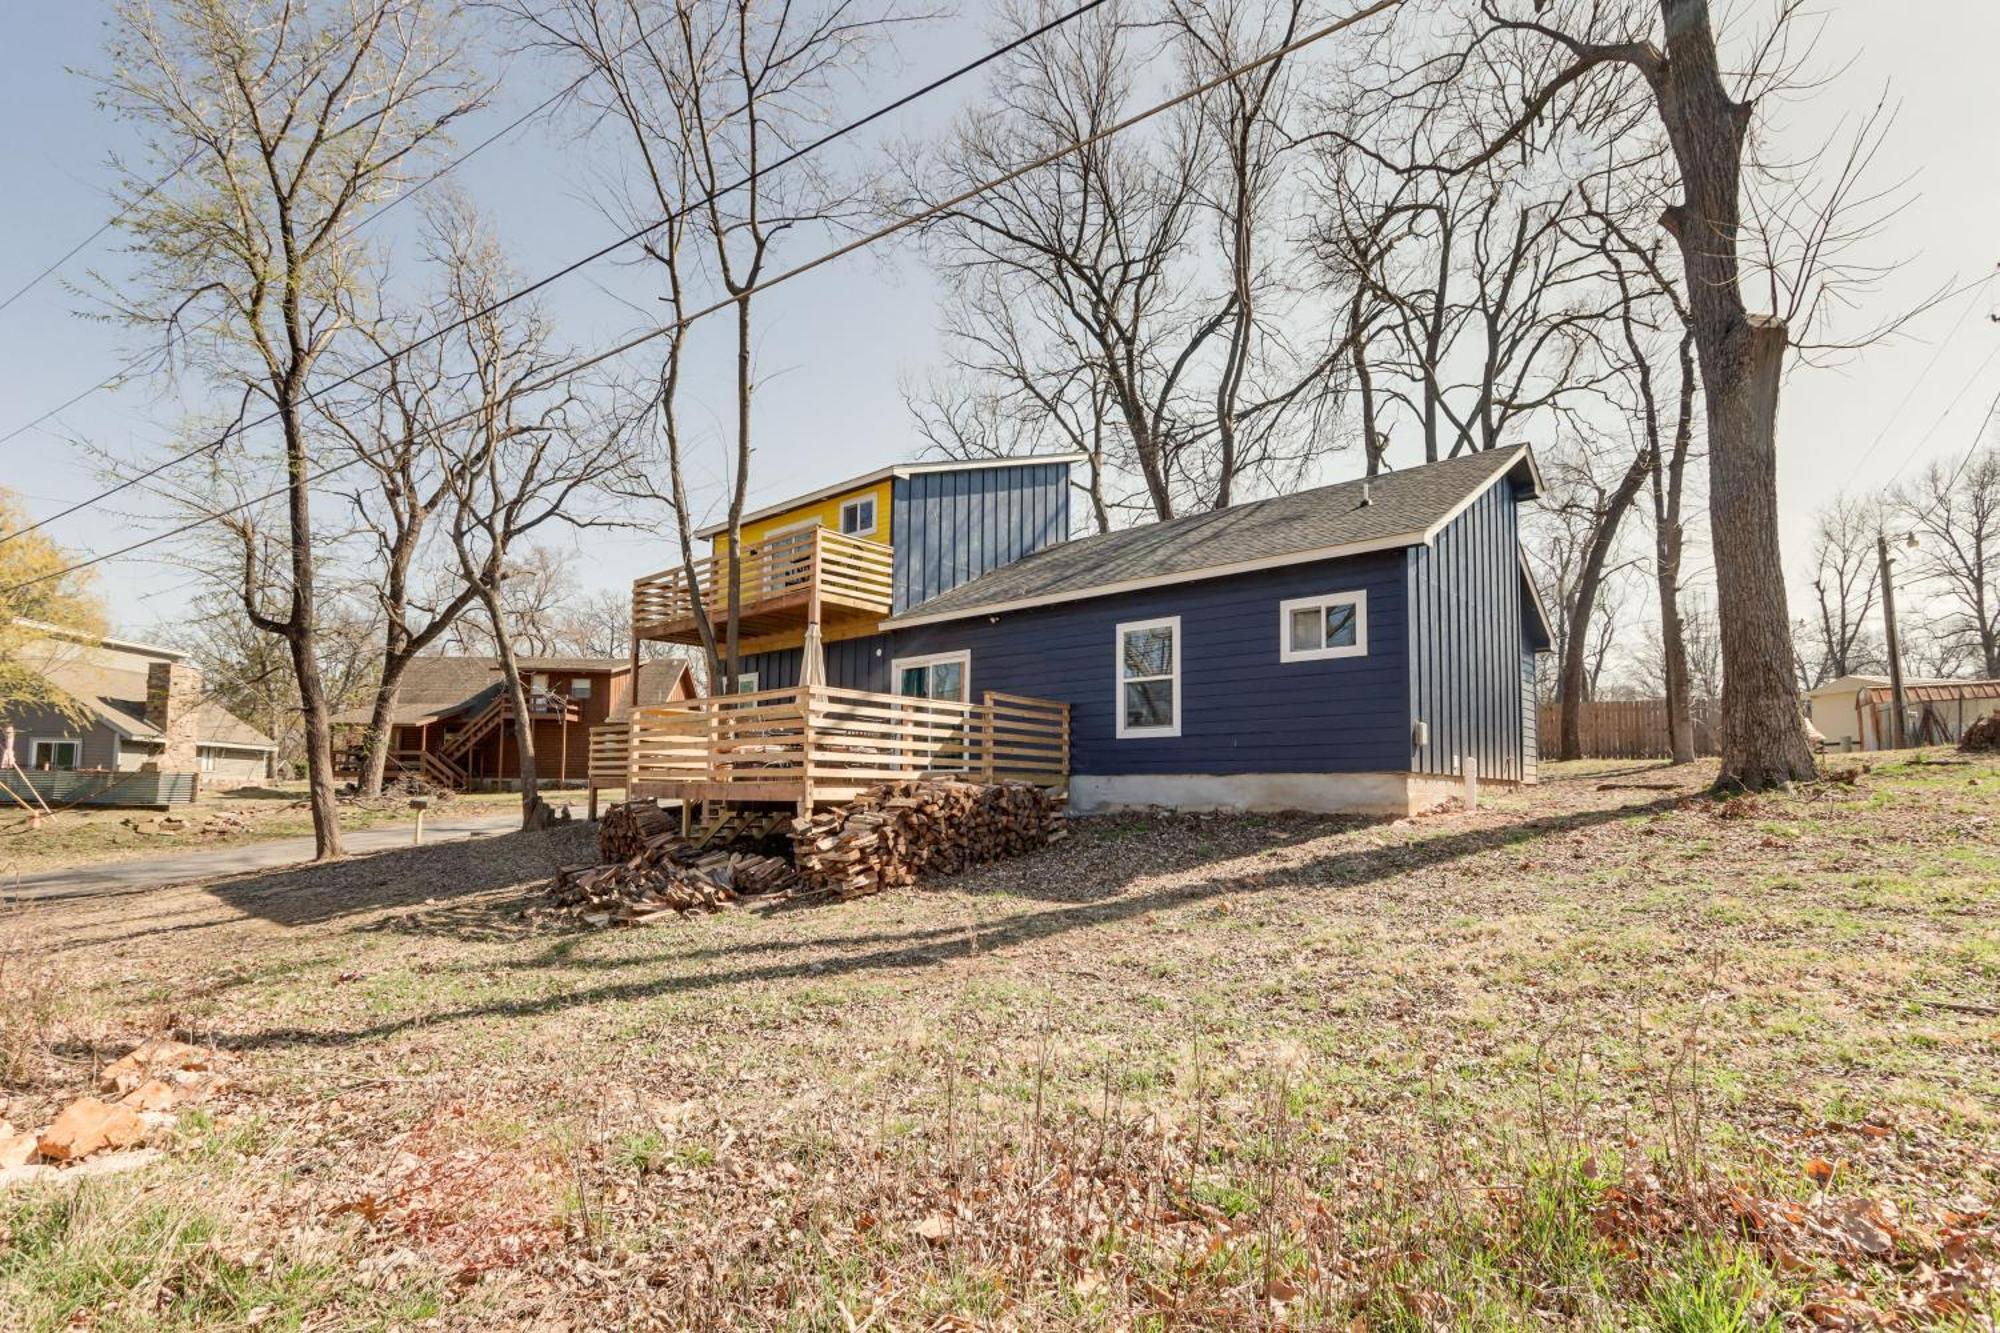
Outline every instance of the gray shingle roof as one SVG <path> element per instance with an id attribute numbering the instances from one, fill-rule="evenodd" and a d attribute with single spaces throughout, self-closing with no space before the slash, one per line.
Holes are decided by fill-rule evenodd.
<path id="1" fill-rule="evenodd" d="M 1135 585 L 1226 573 L 1237 567 L 1339 549 L 1379 549 L 1419 543 L 1428 531 L 1498 479 L 1518 469 L 1532 477 L 1533 463 L 1524 445 L 1317 488 L 1054 545 L 967 582 L 885 621 L 889 626 L 979 613 L 1003 606 L 1075 599 Z"/>

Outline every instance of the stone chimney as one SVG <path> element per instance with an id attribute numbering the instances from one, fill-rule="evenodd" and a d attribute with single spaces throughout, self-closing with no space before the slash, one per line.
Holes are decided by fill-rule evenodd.
<path id="1" fill-rule="evenodd" d="M 157 763 L 161 771 L 169 773 L 193 773 L 199 770 L 197 743 L 201 689 L 201 674 L 197 668 L 182 662 L 157 661 L 149 663 L 145 720 L 165 736 L 165 745 Z"/>

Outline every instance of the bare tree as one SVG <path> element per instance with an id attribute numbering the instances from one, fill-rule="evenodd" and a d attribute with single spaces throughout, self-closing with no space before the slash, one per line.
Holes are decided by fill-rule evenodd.
<path id="1" fill-rule="evenodd" d="M 1546 60 L 1546 73 L 1523 108 L 1469 164 L 1490 160 L 1600 71 L 1632 73 L 1648 91 L 1672 151 L 1679 198 L 1663 210 L 1662 223 L 1678 244 L 1708 417 L 1711 528 L 1715 551 L 1718 621 L 1726 665 L 1721 726 L 1721 782 L 1755 788 L 1784 783 L 1816 772 L 1794 685 L 1776 502 L 1776 411 L 1792 316 L 1808 312 L 1812 255 L 1794 282 L 1768 314 L 1752 314 L 1744 298 L 1745 273 L 1756 273 L 1757 254 L 1745 258 L 1746 139 L 1774 70 L 1761 58 L 1748 62 L 1749 75 L 1732 80 L 1718 56 L 1708 0 L 1660 0 L 1658 7 L 1566 0 L 1482 0 L 1477 46 L 1496 38 Z M 1797 7 L 1787 0 L 1780 21 Z"/>
<path id="2" fill-rule="evenodd" d="M 534 742 L 534 720 L 507 602 L 509 581 L 523 576 L 523 547 L 547 526 L 600 526 L 588 503 L 599 490 L 629 467 L 629 444 L 620 433 L 592 428 L 542 314 L 528 301 L 495 308 L 513 289 L 513 276 L 497 245 L 469 213 L 451 235 L 447 289 L 463 323 L 454 337 L 451 365 L 464 407 L 450 418 L 463 424 L 434 437 L 447 458 L 439 467 L 455 488 L 449 533 L 462 575 L 485 613 L 512 711 L 522 793 L 523 827 L 540 827 L 554 815 L 540 797 Z"/>
<path id="3" fill-rule="evenodd" d="M 319 653 L 318 557 L 311 501 L 317 445 L 308 399 L 314 370 L 348 325 L 365 256 L 350 230 L 359 213 L 394 191 L 458 118 L 482 103 L 483 88 L 466 70 L 455 11 L 437 0 L 353 0 L 310 8 L 277 1 L 119 0 L 113 11 L 101 100 L 141 126 L 156 157 L 185 165 L 164 189 L 129 180 L 119 224 L 130 234 L 140 280 L 110 297 L 114 316 L 156 335 L 224 392 L 270 413 L 286 488 L 283 577 L 262 597 L 249 580 L 264 553 L 244 544 L 242 606 L 251 624 L 287 643 L 300 699 L 317 856 L 339 855 L 330 704 Z"/>
<path id="4" fill-rule="evenodd" d="M 1881 667 L 1885 661 L 1874 623 L 1879 591 L 1878 537 L 1884 524 L 1880 505 L 1842 495 L 1816 514 L 1810 554 L 1814 608 L 1805 660 L 1808 689 L 1855 672 Z"/>
<path id="5" fill-rule="evenodd" d="M 1295 60 L 1290 56 L 1230 77 L 1247 58 L 1282 46 L 1301 21 L 1301 3 L 1229 1 L 1171 6 L 1160 36 L 1114 3 L 1016 50 L 997 68 L 988 105 L 960 119 L 937 146 L 914 161 L 903 181 L 897 211 L 939 208 L 921 235 L 952 302 L 946 335 L 961 378 L 944 386 L 982 392 L 1019 409 L 1058 405 L 1067 435 L 1098 460 L 1092 488 L 1101 525 L 1116 511 L 1137 510 L 1158 518 L 1229 503 L 1247 486 L 1277 484 L 1297 474 L 1310 457 L 1333 360 L 1296 353 L 1288 327 L 1297 301 L 1280 224 Z M 1214 89 L 1148 127 L 1086 143 L 1134 112 L 1143 43 L 1164 41 L 1186 85 L 1221 80 Z M 926 429 L 959 448 L 969 447 L 961 409 L 932 401 Z M 969 188 L 1056 152 L 1055 162 L 947 207 Z M 1023 31 L 1053 14 L 1041 4 L 1009 19 Z M 1106 476 L 1129 477 L 1136 493 L 1122 495 Z"/>
<path id="6" fill-rule="evenodd" d="M 355 389 L 318 399 L 315 406 L 329 430 L 345 441 L 365 480 L 344 491 L 358 534 L 367 542 L 367 585 L 378 604 L 384 639 L 356 783 L 364 795 L 380 793 L 389 754 L 396 701 L 408 664 L 440 642 L 478 599 L 474 587 L 439 567 L 436 548 L 443 542 L 436 519 L 448 507 L 457 488 L 442 466 L 459 458 L 434 446 L 434 439 L 454 405 L 443 343 L 418 341 L 418 328 L 446 326 L 459 313 L 450 301 L 438 300 L 419 318 L 383 318 L 364 326 Z M 470 213 L 463 200 L 449 199 L 427 210 L 426 228 L 433 255 L 448 254 L 450 231 Z M 417 343 L 413 353 L 394 355 L 402 343 Z"/>
<path id="7" fill-rule="evenodd" d="M 1944 611 L 1937 623 L 1938 634 L 1963 646 L 1987 679 L 2000 678 L 2000 445 L 1987 445 L 1955 467 L 1936 461 L 1896 495 L 1894 511 L 1898 525 L 1918 534 L 1920 544 L 1916 562 L 1918 577 Z M 1988 428 L 1996 430 L 1997 416 Z"/>
<path id="8" fill-rule="evenodd" d="M 902 16 L 864 17 L 849 0 L 796 4 L 787 0 L 558 0 L 553 5 L 518 5 L 512 11 L 537 42 L 562 52 L 590 76 L 584 95 L 598 125 L 609 127 L 638 165 L 627 181 L 624 208 L 647 218 L 646 250 L 663 277 L 672 320 L 657 381 L 657 438 L 664 448 L 667 489 L 636 468 L 626 486 L 665 503 L 675 517 L 700 635 L 727 688 L 733 690 L 740 666 L 741 530 L 753 455 L 752 413 L 755 388 L 753 300 L 776 244 L 794 229 L 839 225 L 855 210 L 858 193 L 809 159 L 769 173 L 768 165 L 802 145 L 812 127 L 829 119 L 839 81 L 858 72 L 885 31 Z M 685 439 L 679 412 L 685 336 L 697 272 L 718 281 L 735 312 L 735 436 L 725 524 L 726 621 L 719 643 L 700 588 L 684 466 Z"/>

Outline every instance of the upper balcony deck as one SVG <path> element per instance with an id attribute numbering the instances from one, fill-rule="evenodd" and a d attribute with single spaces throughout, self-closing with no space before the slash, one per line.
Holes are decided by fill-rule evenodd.
<path id="1" fill-rule="evenodd" d="M 870 632 L 892 609 L 892 548 L 887 544 L 849 536 L 816 525 L 741 545 L 739 632 L 744 652 L 792 646 L 802 641 L 805 628 L 816 608 L 825 638 L 837 639 Z M 695 597 L 697 587 L 717 636 L 722 634 L 728 606 L 729 559 L 724 551 L 696 560 L 694 587 L 682 566 L 636 579 L 633 589 L 633 626 L 635 639 L 699 644 Z"/>

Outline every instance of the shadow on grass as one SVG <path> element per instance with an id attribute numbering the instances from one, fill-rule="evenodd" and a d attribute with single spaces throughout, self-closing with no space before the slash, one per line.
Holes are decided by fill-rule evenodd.
<path id="1" fill-rule="evenodd" d="M 985 954 L 1226 896 L 1242 898 L 1314 888 L 1358 889 L 1522 843 L 1676 809 L 1682 798 L 1664 797 L 1658 800 L 1535 818 L 1399 843 L 1343 847 L 1298 865 L 1265 870 L 1242 867 L 1134 894 L 1128 887 L 1137 877 L 1162 873 L 1156 864 L 1106 877 L 1107 890 L 1087 897 L 979 923 L 975 931 L 961 925 L 839 937 L 815 936 L 803 941 L 750 941 L 701 950 L 608 960 L 608 968 L 679 967 L 672 973 L 408 1015 L 342 1031 L 279 1027 L 221 1036 L 221 1044 L 238 1049 L 345 1046 L 393 1036 L 406 1030 L 460 1021 L 533 1017 L 601 1004 L 643 1001 L 660 996 L 742 985 L 894 972 L 939 966 L 974 949 Z M 568 956 L 593 935 L 562 936 L 523 968 L 581 967 Z M 849 951 L 808 961 L 762 958 L 803 948 Z M 1056 851 L 1004 863 L 1029 869 L 1041 857 L 1065 856 L 1065 873 L 1077 873 L 1073 856 Z M 1201 868 L 1194 860 L 1179 873 Z"/>
<path id="2" fill-rule="evenodd" d="M 259 872 L 202 886 L 204 893 L 246 915 L 284 926 L 306 926 L 375 911 L 463 899 L 550 878 L 560 866 L 594 858 L 594 830 L 579 823 L 542 832 L 497 832 L 434 845 L 382 851 L 339 861 Z M 482 900 L 478 908 L 490 915 L 493 904 Z"/>

